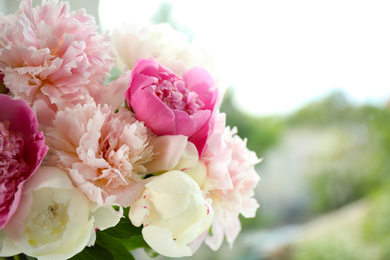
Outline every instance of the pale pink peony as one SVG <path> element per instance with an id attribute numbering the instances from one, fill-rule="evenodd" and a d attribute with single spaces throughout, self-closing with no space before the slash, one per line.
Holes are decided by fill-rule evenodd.
<path id="1" fill-rule="evenodd" d="M 41 163 L 47 151 L 45 144 L 45 140 L 42 132 L 37 132 L 38 124 L 34 113 L 25 101 L 21 100 L 14 100 L 8 96 L 1 94 L 0 97 L 0 228 L 1 230 L 15 212 L 19 204 L 20 199 L 25 181 L 33 175 Z"/>
<path id="2" fill-rule="evenodd" d="M 205 164 L 207 172 L 207 176 L 202 187 L 206 191 L 218 189 L 218 190 L 222 190 L 233 189 L 233 184 L 229 172 L 228 167 L 232 157 L 232 151 L 227 145 L 224 141 L 224 137 L 226 122 L 226 115 L 223 113 L 217 113 L 215 116 L 215 121 L 214 130 L 209 139 L 207 148 L 204 153 L 201 159 L 201 163 Z"/>
<path id="3" fill-rule="evenodd" d="M 81 10 L 77 12 L 70 12 L 68 3 L 55 0 L 42 1 L 42 5 L 32 8 L 32 0 L 26 0 L 21 2 L 19 9 L 14 15 L 6 16 L 0 14 L 0 73 L 4 74 L 4 83 L 13 97 L 25 100 L 38 113 L 38 118 L 53 117 L 58 108 L 62 109 L 70 104 L 84 103 L 90 99 L 89 94 L 102 86 L 105 77 L 114 64 L 114 59 L 110 52 L 109 40 L 107 36 L 97 35 L 97 27 L 93 18 Z"/>
<path id="4" fill-rule="evenodd" d="M 259 206 L 254 196 L 254 190 L 260 178 L 254 168 L 255 165 L 260 162 L 255 153 L 247 149 L 246 144 L 246 140 L 242 140 L 237 134 L 237 129 L 223 128 L 225 121 L 222 115 L 218 113 L 215 130 L 209 140 L 209 144 L 208 148 L 201 159 L 205 164 L 207 169 L 207 177 L 203 189 L 208 192 L 213 201 L 212 207 L 215 213 L 215 218 L 212 225 L 212 234 L 207 235 L 205 242 L 211 249 L 216 250 L 221 246 L 225 236 L 231 247 L 241 229 L 239 214 L 247 218 L 254 217 Z"/>
<path id="5" fill-rule="evenodd" d="M 134 67 L 131 74 L 129 88 L 126 93 L 126 99 L 129 106 L 133 109 L 138 120 L 142 120 L 150 130 L 157 135 L 183 135 L 189 137 L 189 141 L 194 143 L 200 155 L 202 154 L 206 146 L 207 139 L 212 131 L 214 122 L 212 117 L 215 104 L 218 97 L 218 90 L 214 87 L 214 82 L 210 75 L 203 68 L 194 68 L 185 72 L 182 79 L 175 74 L 152 59 L 139 59 L 138 63 Z"/>
<path id="6" fill-rule="evenodd" d="M 59 167 L 67 171 L 74 184 L 87 195 L 89 199 L 101 205 L 111 205 L 118 204 L 126 208 L 139 197 L 143 190 L 144 183 L 141 176 L 146 170 L 143 164 L 151 159 L 152 149 L 148 144 L 150 134 L 142 122 L 137 121 L 131 112 L 122 108 L 116 113 L 107 106 L 102 106 L 91 103 L 59 111 L 53 123 L 54 127 L 48 128 L 47 141 L 51 151 L 48 163 Z"/>

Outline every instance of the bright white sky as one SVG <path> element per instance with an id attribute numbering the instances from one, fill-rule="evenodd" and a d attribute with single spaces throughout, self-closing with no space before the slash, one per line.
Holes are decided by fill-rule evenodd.
<path id="1" fill-rule="evenodd" d="M 390 1 L 329 0 L 325 1 L 302 0 L 254 1 L 246 0 L 234 1 L 199 0 L 195 1 L 169 0 L 173 5 L 174 16 L 179 24 L 191 29 L 195 34 L 195 42 L 206 48 L 215 57 L 222 79 L 236 88 L 236 101 L 240 108 L 248 112 L 262 115 L 288 113 L 315 98 L 337 88 L 345 90 L 357 102 L 384 102 L 390 95 Z M 118 21 L 145 23 L 154 12 L 160 1 L 118 0 L 101 0 L 100 17 L 103 27 L 108 28 Z"/>

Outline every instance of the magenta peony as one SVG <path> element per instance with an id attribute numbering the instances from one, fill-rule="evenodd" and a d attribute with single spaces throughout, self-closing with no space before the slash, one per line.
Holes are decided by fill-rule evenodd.
<path id="1" fill-rule="evenodd" d="M 45 144 L 45 140 L 42 132 L 37 132 L 38 124 L 34 113 L 25 101 L 19 100 L 14 100 L 8 96 L 1 94 L 0 97 L 0 229 L 3 228 L 18 207 L 24 183 L 38 168 L 47 151 Z"/>
<path id="2" fill-rule="evenodd" d="M 134 111 L 138 120 L 145 122 L 145 125 L 150 128 L 152 132 L 158 135 L 183 135 L 189 137 L 189 141 L 194 143 L 197 148 L 200 156 L 205 148 L 208 137 L 212 131 L 214 121 L 212 120 L 214 107 L 218 97 L 218 91 L 211 76 L 203 68 L 195 68 L 185 71 L 182 79 L 175 74 L 152 59 L 140 59 L 134 67 L 131 74 L 129 88 L 126 93 L 126 99 L 128 104 Z"/>
<path id="3" fill-rule="evenodd" d="M 43 1 L 41 5 L 33 9 L 31 0 L 26 0 L 21 2 L 19 9 L 14 15 L 6 16 L 0 14 L 0 73 L 4 74 L 4 84 L 14 98 L 26 100 L 29 105 L 36 111 L 41 125 L 41 118 L 54 117 L 55 111 L 71 104 L 85 103 L 89 97 L 90 93 L 101 87 L 106 75 L 114 65 L 114 59 L 110 51 L 108 37 L 97 34 L 97 27 L 93 18 L 81 10 L 77 12 L 69 12 L 69 3 L 59 2 L 55 0 Z"/>

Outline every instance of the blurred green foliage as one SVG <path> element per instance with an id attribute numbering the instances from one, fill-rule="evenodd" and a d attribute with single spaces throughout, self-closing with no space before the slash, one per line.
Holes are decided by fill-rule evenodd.
<path id="1" fill-rule="evenodd" d="M 390 110 L 369 105 L 356 106 L 351 104 L 342 92 L 334 92 L 323 99 L 307 105 L 291 116 L 287 118 L 288 126 L 293 126 L 317 128 L 337 128 L 343 137 L 339 138 L 339 151 L 332 157 L 323 162 L 318 168 L 319 173 L 314 174 L 310 181 L 314 198 L 314 210 L 318 212 L 326 212 L 340 207 L 368 195 L 390 179 L 390 163 L 388 159 L 390 155 Z M 354 144 L 350 144 L 347 149 L 342 149 L 349 140 L 354 138 Z"/>
<path id="2" fill-rule="evenodd" d="M 370 206 L 367 215 L 361 220 L 351 224 L 349 227 L 344 227 L 316 239 L 299 245 L 295 247 L 292 255 L 291 260 L 334 260 L 332 259 L 347 260 L 363 259 L 368 260 L 386 260 L 390 259 L 390 223 L 389 219 L 390 213 L 390 195 L 389 191 L 390 187 L 389 183 L 384 183 L 382 186 L 365 199 Z"/>
<path id="3" fill-rule="evenodd" d="M 306 244 L 295 249 L 294 253 L 291 259 L 294 260 L 356 260 L 360 259 L 369 260 L 374 260 L 371 253 L 366 251 L 368 248 L 357 247 L 356 248 L 357 244 L 341 236 L 333 235 L 335 236 L 328 236 L 324 238 L 310 242 Z"/>
<path id="4" fill-rule="evenodd" d="M 360 199 L 368 200 L 373 209 L 362 221 L 353 227 L 334 231 L 322 238 L 301 244 L 295 247 L 290 259 L 299 260 L 332 260 L 336 259 L 347 260 L 358 259 L 381 260 L 390 259 L 390 159 L 390 108 L 366 104 L 358 105 L 351 102 L 342 92 L 336 91 L 323 98 L 315 100 L 290 115 L 274 117 L 257 117 L 248 115 L 241 112 L 234 106 L 232 90 L 228 92 L 220 110 L 227 113 L 227 125 L 237 126 L 239 136 L 248 139 L 248 148 L 256 152 L 259 157 L 266 157 L 267 150 L 279 144 L 285 135 L 292 130 L 311 131 L 318 134 L 318 139 L 324 136 L 331 136 L 328 143 L 323 146 L 318 147 L 319 156 L 313 164 L 308 174 L 304 175 L 310 190 L 311 211 L 306 213 L 309 218 L 328 213 Z M 259 212 L 255 219 L 240 218 L 244 229 L 257 228 L 269 228 L 276 224 Z"/>
<path id="5" fill-rule="evenodd" d="M 233 99 L 234 91 L 228 90 L 220 111 L 227 113 L 227 125 L 237 126 L 239 136 L 248 139 L 248 148 L 256 152 L 259 157 L 263 157 L 268 149 L 278 144 L 284 134 L 291 129 L 310 129 L 329 132 L 333 137 L 333 143 L 328 144 L 331 150 L 316 166 L 308 177 L 309 185 L 312 191 L 312 213 L 317 214 L 333 210 L 366 196 L 379 187 L 385 180 L 390 180 L 390 138 L 390 109 L 368 105 L 359 106 L 352 104 L 342 92 L 336 91 L 321 99 L 311 102 L 294 113 L 284 117 L 256 117 L 240 112 L 234 105 Z M 319 150 L 324 150 L 324 147 L 318 147 Z M 255 224 L 255 220 L 247 221 Z"/>
<path id="6" fill-rule="evenodd" d="M 386 182 L 383 187 L 375 192 L 369 199 L 372 204 L 373 209 L 371 213 L 365 220 L 363 227 L 363 236 L 367 244 L 372 245 L 377 245 L 379 253 L 376 259 L 381 260 L 385 260 L 390 259 L 390 223 L 389 219 L 390 213 L 390 194 L 389 192 L 390 188 L 390 184 Z"/>
<path id="7" fill-rule="evenodd" d="M 228 89 L 221 107 L 221 112 L 226 113 L 226 124 L 232 127 L 236 126 L 238 130 L 238 135 L 242 138 L 246 138 L 248 141 L 247 145 L 249 150 L 255 151 L 258 157 L 262 157 L 266 150 L 277 144 L 285 128 L 284 127 L 285 123 L 283 117 L 257 117 L 246 114 L 238 110 L 235 106 L 233 100 L 234 91 L 232 89 Z"/>

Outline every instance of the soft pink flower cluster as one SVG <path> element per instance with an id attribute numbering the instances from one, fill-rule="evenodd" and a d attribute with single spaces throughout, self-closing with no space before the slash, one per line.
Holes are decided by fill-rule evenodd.
<path id="1" fill-rule="evenodd" d="M 116 225 L 123 214 L 123 208 L 130 207 L 128 217 L 134 226 L 143 226 L 142 233 L 145 242 L 158 253 L 172 257 L 191 256 L 203 241 L 214 250 L 218 250 L 225 237 L 231 246 L 241 229 L 239 215 L 254 217 L 258 206 L 253 190 L 260 179 L 253 167 L 260 161 L 255 154 L 246 148 L 246 141 L 237 136 L 237 130 L 226 127 L 224 114 L 219 112 L 219 92 L 212 75 L 203 67 L 183 67 L 179 75 L 149 56 L 139 59 L 115 81 L 103 86 L 103 80 L 114 64 L 114 58 L 111 54 L 109 37 L 97 34 L 95 21 L 83 11 L 69 12 L 69 4 L 53 0 L 42 1 L 42 5 L 32 8 L 32 0 L 24 0 L 15 15 L 5 16 L 0 13 L 0 70 L 7 93 L 0 95 L 0 222 L 0 257 L 22 253 L 41 259 L 67 259 L 94 244 L 97 230 L 103 230 Z M 150 45 L 137 42 L 138 47 L 124 53 L 117 51 L 120 60 L 128 60 L 154 51 L 158 44 Z M 134 43 L 121 42 L 121 46 Z M 136 51 L 142 47 L 142 55 Z M 186 53 L 181 51 L 180 60 Z M 167 64 L 178 64 L 173 61 Z"/>

